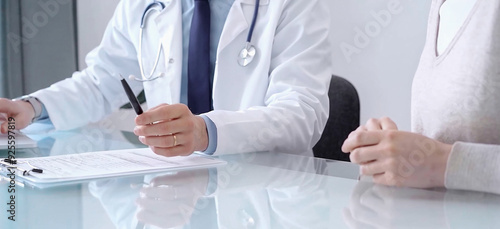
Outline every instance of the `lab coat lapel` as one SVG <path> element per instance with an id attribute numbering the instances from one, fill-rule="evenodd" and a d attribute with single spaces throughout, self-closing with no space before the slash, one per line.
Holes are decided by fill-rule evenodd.
<path id="1" fill-rule="evenodd" d="M 162 85 L 165 93 L 169 93 L 164 97 L 166 100 L 162 102 L 177 103 L 180 101 L 180 96 L 182 64 L 182 8 L 180 0 L 164 0 L 165 9 L 154 19 L 162 45 L 165 63 L 166 69 L 165 68 L 166 79 L 160 81 L 166 85 Z"/>
<path id="2" fill-rule="evenodd" d="M 234 39 L 249 27 L 249 25 L 245 17 L 242 7 L 242 0 L 236 0 L 230 10 L 227 17 L 221 36 L 219 43 L 217 54 L 219 55 L 223 49 L 227 47 Z M 242 48 L 243 46 L 245 44 L 242 44 Z"/>
<path id="3" fill-rule="evenodd" d="M 180 21 L 182 9 L 181 8 L 180 0 L 168 0 L 164 2 L 165 8 L 154 20 L 158 29 L 158 32 L 166 55 L 170 55 L 170 51 L 173 46 L 172 42 L 173 43 L 175 35 L 174 31 L 183 25 L 181 21 Z M 178 25 L 180 22 L 180 26 Z"/>
<path id="4" fill-rule="evenodd" d="M 230 10 L 225 23 L 224 29 L 223 29 L 219 43 L 217 54 L 220 54 L 222 50 L 228 46 L 231 42 L 243 32 L 249 28 L 253 14 L 253 8 L 255 5 L 255 0 L 235 0 L 234 4 Z M 247 16 L 250 17 L 248 20 L 243 11 L 243 6 L 244 4 L 252 6 L 252 12 Z M 270 0 L 261 0 L 259 6 L 268 5 Z M 242 48 L 245 46 L 242 44 Z"/>

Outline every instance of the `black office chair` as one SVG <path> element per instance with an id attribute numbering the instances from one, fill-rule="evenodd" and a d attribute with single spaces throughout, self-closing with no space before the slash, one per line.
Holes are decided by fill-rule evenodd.
<path id="1" fill-rule="evenodd" d="M 319 142 L 314 146 L 313 150 L 315 157 L 345 161 L 349 161 L 349 155 L 342 152 L 341 147 L 344 141 L 352 131 L 359 127 L 360 123 L 360 103 L 357 91 L 351 83 L 345 79 L 337 76 L 332 76 L 329 92 L 330 106 L 329 117 L 325 129 Z"/>

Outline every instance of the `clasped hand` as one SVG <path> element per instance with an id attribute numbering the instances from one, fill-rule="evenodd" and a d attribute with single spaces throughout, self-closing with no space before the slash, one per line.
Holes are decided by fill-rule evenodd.
<path id="1" fill-rule="evenodd" d="M 375 183 L 393 186 L 403 186 L 420 188 L 439 187 L 443 187 L 447 160 L 451 150 L 451 146 L 415 133 L 399 131 L 395 123 L 390 118 L 383 118 L 379 119 L 371 119 L 363 126 L 352 132 L 342 146 L 342 152 L 350 152 L 350 158 L 352 162 L 360 165 L 360 171 L 361 175 L 372 176 Z"/>
<path id="2" fill-rule="evenodd" d="M 208 145 L 208 136 L 204 120 L 199 116 L 193 115 L 187 106 L 183 104 L 175 104 L 171 105 L 163 104 L 149 110 L 135 118 L 136 125 L 134 132 L 142 143 L 149 146 L 156 154 L 169 157 L 176 156 L 187 156 L 191 154 L 195 151 L 204 151 Z"/>

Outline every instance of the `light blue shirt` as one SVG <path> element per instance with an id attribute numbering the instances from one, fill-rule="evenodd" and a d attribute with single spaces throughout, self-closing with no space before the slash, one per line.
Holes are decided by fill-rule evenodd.
<path id="1" fill-rule="evenodd" d="M 211 83 L 213 86 L 213 79 L 218 45 L 228 13 L 235 0 L 209 0 L 211 12 L 210 46 L 211 79 Z M 182 0 L 182 12 L 183 34 L 183 62 L 182 77 L 180 103 L 187 104 L 187 70 L 190 31 L 194 8 L 194 0 Z M 217 128 L 211 119 L 202 115 L 207 127 L 209 141 L 208 148 L 203 152 L 207 154 L 213 154 L 217 147 Z M 46 109 L 42 103 L 42 113 L 37 122 L 51 122 Z"/>

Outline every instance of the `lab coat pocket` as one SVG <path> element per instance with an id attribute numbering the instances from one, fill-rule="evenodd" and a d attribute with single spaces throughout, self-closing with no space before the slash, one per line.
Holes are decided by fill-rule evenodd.
<path id="1" fill-rule="evenodd" d="M 170 104 L 174 103 L 172 96 L 172 76 L 169 74 L 165 74 L 164 76 L 152 81 L 148 81 L 143 83 L 148 107 L 152 108 L 161 104 L 165 103 Z"/>

